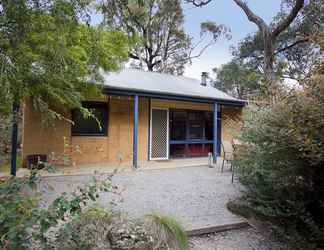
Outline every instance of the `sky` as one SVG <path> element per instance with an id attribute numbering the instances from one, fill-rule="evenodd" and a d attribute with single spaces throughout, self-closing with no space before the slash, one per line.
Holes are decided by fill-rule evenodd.
<path id="1" fill-rule="evenodd" d="M 184 75 L 190 77 L 199 79 L 202 71 L 210 72 L 211 77 L 212 75 L 212 69 L 228 62 L 231 60 L 230 46 L 234 44 L 234 46 L 248 34 L 257 31 L 257 26 L 253 23 L 249 22 L 243 11 L 235 4 L 233 0 L 213 0 L 210 4 L 200 8 L 196 8 L 189 4 L 183 4 L 185 19 L 185 31 L 196 40 L 199 40 L 200 27 L 200 23 L 207 21 L 213 21 L 217 24 L 223 24 L 229 27 L 231 30 L 232 40 L 221 39 L 214 45 L 208 48 L 201 57 L 193 60 L 192 64 L 186 67 Z M 280 9 L 281 0 L 247 0 L 248 5 L 253 11 L 264 19 L 268 24 Z"/>
<path id="2" fill-rule="evenodd" d="M 212 69 L 228 62 L 231 60 L 230 45 L 234 46 L 248 34 L 257 31 L 257 26 L 253 23 L 249 22 L 243 11 L 235 4 L 233 0 L 212 0 L 212 2 L 205 6 L 200 8 L 198 8 L 188 3 L 183 3 L 184 14 L 185 18 L 184 27 L 187 34 L 193 37 L 193 41 L 198 41 L 200 37 L 200 24 L 205 21 L 213 21 L 217 24 L 223 24 L 230 28 L 232 39 L 230 40 L 222 39 L 218 40 L 216 44 L 208 48 L 203 55 L 196 59 L 193 59 L 192 64 L 186 66 L 184 75 L 190 77 L 199 79 L 203 71 L 209 72 L 212 77 Z M 266 21 L 268 24 L 280 9 L 281 0 L 246 0 L 247 3 L 252 10 Z M 94 14 L 92 16 L 92 23 L 95 24 L 99 23 L 102 17 Z M 199 48 L 195 53 L 199 53 Z"/>

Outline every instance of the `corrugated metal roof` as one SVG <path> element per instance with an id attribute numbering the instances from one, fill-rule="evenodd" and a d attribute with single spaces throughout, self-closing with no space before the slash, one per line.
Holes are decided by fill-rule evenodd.
<path id="1" fill-rule="evenodd" d="M 114 89 L 131 91 L 138 92 L 142 91 L 157 94 L 175 95 L 189 97 L 230 101 L 237 102 L 242 102 L 242 100 L 237 99 L 207 84 L 207 86 L 202 86 L 199 80 L 191 78 L 155 72 L 149 72 L 133 69 L 124 69 L 119 72 L 104 74 L 104 83 L 105 87 Z"/>

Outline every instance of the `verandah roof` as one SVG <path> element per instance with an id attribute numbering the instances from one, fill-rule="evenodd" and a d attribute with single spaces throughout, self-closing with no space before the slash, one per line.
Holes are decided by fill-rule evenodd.
<path id="1" fill-rule="evenodd" d="M 207 86 L 203 86 L 200 84 L 200 80 L 186 77 L 154 72 L 146 72 L 141 70 L 131 69 L 124 69 L 119 72 L 114 73 L 104 74 L 104 87 L 108 93 L 110 92 L 116 91 L 132 93 L 143 93 L 164 96 L 174 96 L 212 101 L 217 101 L 240 106 L 245 106 L 246 101 L 235 98 L 207 84 Z"/>

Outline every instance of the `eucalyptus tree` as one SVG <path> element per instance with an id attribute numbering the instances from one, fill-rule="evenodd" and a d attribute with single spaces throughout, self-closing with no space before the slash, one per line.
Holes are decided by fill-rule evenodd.
<path id="1" fill-rule="evenodd" d="M 0 0 L 0 81 L 1 111 L 13 114 L 12 159 L 12 174 L 15 174 L 17 133 L 17 117 L 22 101 L 29 99 L 35 109 L 50 118 L 64 119 L 64 110 L 68 108 L 81 108 L 81 102 L 84 98 L 92 93 L 97 93 L 102 79 L 100 71 L 117 70 L 120 62 L 127 59 L 129 47 L 127 36 L 121 32 L 112 30 L 108 33 L 102 29 L 89 26 L 90 17 L 88 11 L 92 0 Z M 13 106 L 12 112 L 7 111 Z"/>
<path id="2" fill-rule="evenodd" d="M 165 72 L 175 74 L 183 74 L 184 66 L 194 58 L 198 57 L 222 35 L 228 35 L 228 31 L 226 27 L 222 25 L 217 25 L 211 22 L 206 22 L 201 25 L 201 36 L 199 41 L 194 41 L 190 36 L 185 33 L 184 26 L 184 16 L 181 4 L 181 0 L 102 0 L 99 5 L 104 17 L 104 26 L 108 28 L 115 28 L 127 32 L 130 38 L 136 40 L 136 45 L 129 55 L 132 60 L 132 64 L 136 67 L 143 68 L 149 71 L 154 71 Z"/>
<path id="3" fill-rule="evenodd" d="M 324 4 L 323 0 L 313 0 L 303 8 L 303 9 L 297 17 L 287 29 L 278 36 L 276 44 L 276 49 L 274 53 L 274 69 L 277 77 L 283 79 L 292 79 L 303 85 L 304 81 L 314 69 L 318 63 L 320 56 L 320 49 L 318 44 L 314 42 L 314 38 L 323 30 L 323 25 L 324 18 L 322 13 L 324 12 Z M 262 35 L 259 30 L 258 32 L 247 35 L 233 50 L 233 54 L 236 60 L 241 60 L 247 63 L 258 71 L 262 73 L 263 71 L 262 67 L 264 55 L 264 48 L 262 40 Z M 286 7 L 291 1 L 284 0 L 283 3 L 283 8 L 273 20 L 272 23 L 276 23 L 284 15 Z"/>
<path id="4" fill-rule="evenodd" d="M 248 98 L 260 95 L 263 91 L 262 80 L 261 74 L 248 64 L 241 61 L 233 60 L 228 63 L 222 65 L 218 68 L 214 68 L 213 70 L 216 76 L 213 82 L 215 87 L 228 93 L 238 98 L 243 99 L 248 99 Z"/>
<path id="5" fill-rule="evenodd" d="M 305 0 L 297 0 L 291 1 L 289 0 L 290 8 L 284 13 L 282 15 L 276 22 L 270 25 L 265 22 L 261 17 L 251 10 L 247 3 L 241 0 L 233 0 L 236 5 L 241 8 L 247 17 L 249 21 L 257 25 L 260 33 L 263 49 L 263 65 L 262 65 L 264 77 L 267 84 L 267 88 L 268 94 L 271 99 L 275 96 L 276 82 L 276 78 L 274 68 L 274 64 L 277 41 L 280 34 L 286 30 L 289 26 L 297 17 L 300 12 L 303 8 L 305 4 Z M 200 7 L 208 4 L 213 0 L 186 0 L 198 7 Z"/>

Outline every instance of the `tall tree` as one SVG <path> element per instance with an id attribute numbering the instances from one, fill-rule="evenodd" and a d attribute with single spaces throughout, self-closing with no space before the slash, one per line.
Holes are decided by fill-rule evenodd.
<path id="1" fill-rule="evenodd" d="M 192 38 L 185 33 L 183 25 L 184 21 L 184 17 L 181 5 L 181 0 L 132 0 L 128 1 L 122 0 L 102 0 L 100 6 L 104 16 L 104 25 L 108 28 L 116 28 L 127 32 L 129 36 L 137 41 L 136 45 L 129 55 L 136 67 L 144 68 L 150 71 L 156 71 L 177 74 L 182 74 L 184 69 L 184 65 L 189 62 L 193 58 L 200 56 L 208 46 L 212 45 L 220 35 L 229 33 L 225 26 L 221 25 L 216 25 L 211 22 L 204 23 L 201 27 L 202 33 L 201 40 L 193 44 Z M 205 44 L 196 55 L 193 55 L 193 50 L 203 43 Z M 211 39 L 207 42 L 207 34 L 213 33 Z"/>
<path id="2" fill-rule="evenodd" d="M 288 12 L 281 16 L 281 17 L 275 24 L 269 25 L 259 16 L 251 10 L 245 2 L 241 0 L 233 0 L 237 6 L 239 6 L 246 15 L 249 21 L 257 25 L 261 35 L 262 39 L 264 53 L 263 64 L 264 77 L 267 84 L 268 93 L 270 98 L 273 99 L 275 92 L 276 85 L 276 80 L 274 68 L 274 60 L 277 40 L 279 35 L 288 28 L 290 24 L 294 21 L 304 5 L 305 0 L 293 0 L 292 6 Z M 213 0 L 187 0 L 187 2 L 193 3 L 195 6 L 200 7 L 206 5 Z"/>
<path id="3" fill-rule="evenodd" d="M 9 114 L 8 109 L 12 105 L 13 122 L 12 151 L 12 173 L 15 174 L 17 130 L 17 122 L 19 110 L 22 101 L 28 97 L 31 101 L 34 108 L 51 118 L 64 119 L 63 108 L 81 108 L 81 102 L 83 98 L 91 93 L 98 93 L 98 87 L 102 79 L 99 70 L 117 70 L 120 62 L 126 59 L 128 55 L 128 40 L 125 34 L 115 31 L 107 32 L 101 29 L 92 27 L 86 24 L 89 20 L 87 10 L 91 1 L 85 0 L 77 0 L 73 1 L 65 0 L 0 0 L 0 80 L 1 84 L 0 95 L 5 98 L 0 100 L 0 107 Z"/>
<path id="4" fill-rule="evenodd" d="M 292 79 L 302 84 L 303 82 L 313 70 L 316 65 L 321 53 L 318 44 L 314 43 L 312 37 L 315 37 L 322 29 L 324 5 L 320 3 L 324 0 L 314 0 L 307 4 L 300 13 L 300 14 L 287 29 L 277 37 L 274 66 L 275 74 L 282 79 Z M 264 51 L 262 39 L 262 35 L 260 31 L 249 35 L 244 38 L 233 51 L 233 54 L 236 60 L 242 60 L 250 65 L 262 73 L 263 71 L 262 66 L 264 55 Z M 276 23 L 281 18 L 290 2 L 290 0 L 285 0 L 282 4 L 282 11 L 273 19 L 272 23 Z"/>

